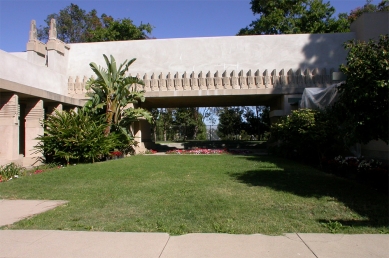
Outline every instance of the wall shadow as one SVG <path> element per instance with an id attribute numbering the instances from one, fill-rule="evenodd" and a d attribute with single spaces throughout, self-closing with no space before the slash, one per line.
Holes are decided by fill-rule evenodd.
<path id="1" fill-rule="evenodd" d="M 309 41 L 302 49 L 302 51 L 305 56 L 305 60 L 300 64 L 300 68 L 304 70 L 308 68 L 311 69 L 319 68 L 320 69 L 325 68 L 328 76 L 330 72 L 330 69 L 334 69 L 334 71 L 338 71 L 341 64 L 346 62 L 347 52 L 344 48 L 344 43 L 349 40 L 354 38 L 354 33 L 331 33 L 329 34 L 309 34 Z"/>
<path id="2" fill-rule="evenodd" d="M 252 156 L 246 159 L 257 162 L 270 162 L 276 165 L 279 169 L 269 168 L 260 168 L 256 170 L 249 170 L 242 173 L 228 173 L 233 180 L 255 187 L 259 186 L 264 187 L 268 187 L 274 190 L 286 192 L 303 197 L 316 197 L 314 198 L 329 197 L 327 201 L 337 200 L 361 216 L 367 218 L 364 220 L 339 220 L 342 225 L 349 226 L 358 227 L 362 226 L 377 227 L 389 226 L 389 209 L 388 196 L 378 193 L 373 189 L 355 182 L 333 176 L 317 170 L 311 167 L 302 165 L 297 168 L 294 162 L 279 158 L 270 156 L 260 156 L 256 157 Z M 328 221 L 319 219 L 318 222 L 328 222 Z"/>

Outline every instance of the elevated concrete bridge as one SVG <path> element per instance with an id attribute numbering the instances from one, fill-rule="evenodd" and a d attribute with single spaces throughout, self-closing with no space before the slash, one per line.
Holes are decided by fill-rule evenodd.
<path id="1" fill-rule="evenodd" d="M 173 77 L 169 72 L 165 77 L 161 72 L 158 76 L 145 74 L 141 77 L 138 73 L 137 78 L 144 80 L 144 85 L 137 85 L 138 88 L 145 91 L 146 101 L 140 105 L 145 108 L 194 107 L 246 106 L 257 106 L 259 105 L 270 106 L 272 110 L 284 109 L 284 112 L 278 112 L 278 116 L 282 113 L 287 114 L 290 110 L 289 104 L 295 105 L 306 87 L 326 87 L 334 83 L 331 76 L 334 72 L 334 68 L 329 71 L 316 69 L 312 70 L 308 69 L 304 71 L 300 69 L 295 72 L 291 69 L 286 73 L 282 69 L 278 74 L 275 69 L 270 73 L 266 69 L 263 73 L 258 70 L 253 74 L 250 70 L 245 73 L 242 69 L 238 74 L 235 70 L 228 74 L 226 70 L 220 77 L 218 71 L 212 75 L 209 71 L 204 78 L 203 71 L 196 75 L 193 71 L 189 77 L 185 71 L 181 76 L 177 71 Z M 68 85 L 68 94 L 73 97 L 84 98 L 86 93 L 85 85 L 87 78 L 85 75 L 82 81 L 77 76 L 75 80 L 69 76 Z"/>

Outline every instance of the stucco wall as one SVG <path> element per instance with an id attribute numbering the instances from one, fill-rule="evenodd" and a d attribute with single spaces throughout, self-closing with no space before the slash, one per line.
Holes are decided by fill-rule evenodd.
<path id="1" fill-rule="evenodd" d="M 356 32 L 356 39 L 364 41 L 367 41 L 371 39 L 375 39 L 375 40 L 379 39 L 379 35 L 389 34 L 389 12 L 375 12 L 373 13 L 363 13 L 356 21 L 352 23 L 350 27 L 351 31 Z"/>
<path id="2" fill-rule="evenodd" d="M 27 60 L 27 52 L 11 52 L 8 54 L 11 54 L 18 57 L 23 59 L 26 60 Z"/>
<path id="3" fill-rule="evenodd" d="M 346 53 L 342 44 L 346 41 L 355 37 L 355 33 L 336 33 L 332 34 L 310 34 L 288 35 L 241 36 L 221 37 L 166 39 L 93 43 L 86 43 L 70 44 L 71 48 L 69 52 L 68 75 L 73 77 L 85 75 L 89 77 L 92 73 L 88 63 L 94 62 L 105 67 L 105 63 L 102 54 L 112 54 L 119 64 L 126 59 L 137 58 L 136 62 L 130 68 L 131 73 L 149 74 L 153 72 L 167 74 L 167 72 L 175 73 L 192 72 L 208 72 L 240 70 L 248 71 L 250 68 L 254 73 L 257 68 L 262 72 L 266 69 L 279 71 L 283 69 L 316 68 L 336 69 L 345 61 Z"/>
<path id="4" fill-rule="evenodd" d="M 58 94 L 67 95 L 67 80 L 64 75 L 59 74 L 44 66 L 38 66 L 16 56 L 0 50 L 0 60 L 2 61 L 2 65 L 0 68 L 0 78 L 10 81 L 33 87 L 51 92 L 57 93 Z"/>

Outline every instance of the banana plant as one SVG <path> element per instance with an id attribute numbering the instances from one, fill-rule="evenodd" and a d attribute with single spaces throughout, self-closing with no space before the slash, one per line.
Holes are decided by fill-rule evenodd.
<path id="1" fill-rule="evenodd" d="M 106 120 L 108 125 L 104 133 L 106 136 L 112 131 L 126 132 L 125 135 L 131 138 L 132 136 L 128 128 L 130 122 L 136 121 L 139 117 L 143 117 L 150 121 L 151 117 L 150 113 L 146 110 L 139 108 L 128 107 L 130 103 L 136 104 L 145 100 L 144 91 L 138 88 L 138 85 L 144 85 L 143 81 L 142 81 L 136 77 L 126 76 L 126 74 L 131 64 L 137 59 L 126 60 L 117 67 L 116 61 L 111 54 L 110 59 L 105 55 L 103 55 L 107 66 L 107 68 L 99 67 L 93 62 L 89 65 L 97 77 L 96 79 L 92 78 L 87 81 L 86 88 L 94 91 L 87 95 L 91 98 L 85 105 L 86 108 L 96 113 L 105 112 L 106 116 Z"/>

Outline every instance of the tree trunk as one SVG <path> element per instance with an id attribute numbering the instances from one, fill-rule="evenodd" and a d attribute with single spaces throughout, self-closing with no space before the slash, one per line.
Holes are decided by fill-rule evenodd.
<path id="1" fill-rule="evenodd" d="M 107 136 L 110 134 L 111 126 L 112 125 L 113 113 L 111 109 L 112 107 L 112 103 L 109 101 L 107 101 L 106 120 L 107 118 L 107 126 L 104 132 L 104 135 Z"/>
<path id="2" fill-rule="evenodd" d="M 193 138 L 195 141 L 197 139 L 197 135 L 199 127 L 197 124 L 194 129 L 194 133 Z"/>

